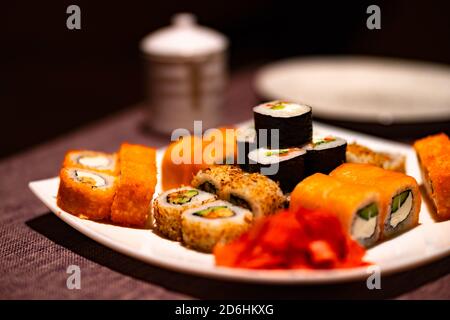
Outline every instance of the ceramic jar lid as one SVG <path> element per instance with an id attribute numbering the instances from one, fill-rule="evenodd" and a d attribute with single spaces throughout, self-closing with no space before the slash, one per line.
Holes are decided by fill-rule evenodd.
<path id="1" fill-rule="evenodd" d="M 227 48 L 228 42 L 225 36 L 218 32 L 212 29 L 198 25 L 194 15 L 187 13 L 181 13 L 175 15 L 172 19 L 172 25 L 165 27 L 154 32 L 145 37 L 141 42 L 141 49 L 145 54 L 160 56 L 181 57 L 185 58 L 206 55 L 224 51 Z"/>

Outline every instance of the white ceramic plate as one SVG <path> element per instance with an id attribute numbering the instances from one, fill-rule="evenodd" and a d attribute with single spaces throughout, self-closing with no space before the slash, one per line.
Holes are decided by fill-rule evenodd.
<path id="1" fill-rule="evenodd" d="M 247 282 L 290 284 L 313 284 L 338 282 L 361 279 L 366 279 L 368 275 L 366 268 L 360 268 L 341 270 L 301 271 L 303 270 L 267 271 L 233 269 L 215 266 L 213 256 L 188 249 L 176 242 L 162 238 L 150 230 L 141 230 L 122 227 L 80 219 L 58 208 L 56 204 L 56 197 L 59 180 L 57 177 L 49 179 L 32 182 L 28 185 L 36 196 L 52 211 L 62 220 L 77 230 L 94 240 L 112 249 L 124 254 L 157 266 L 181 272 L 207 277 Z M 420 215 L 420 226 L 391 240 L 382 243 L 368 250 L 366 260 L 376 263 L 380 268 L 383 275 L 410 269 L 445 256 L 450 253 L 450 221 L 435 224 L 426 207 L 423 203 Z M 333 127 L 315 123 L 314 130 L 324 134 L 333 134 L 344 138 L 351 142 L 355 140 L 372 148 L 393 152 L 400 152 L 407 155 L 407 172 L 420 182 L 419 170 L 413 150 L 408 146 Z M 162 148 L 158 153 L 158 164 L 160 164 L 163 153 Z"/>
<path id="2" fill-rule="evenodd" d="M 399 123 L 429 122 L 450 120 L 450 67 L 443 65 L 407 61 L 403 60 L 349 56 L 323 57 L 290 59 L 271 64 L 261 69 L 256 78 L 255 83 L 256 89 L 261 96 L 267 99 L 284 99 L 303 102 L 314 106 L 314 114 L 325 119 L 388 124 Z"/>

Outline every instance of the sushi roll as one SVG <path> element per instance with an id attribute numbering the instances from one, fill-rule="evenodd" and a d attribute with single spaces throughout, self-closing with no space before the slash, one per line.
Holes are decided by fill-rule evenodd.
<path id="1" fill-rule="evenodd" d="M 180 187 L 182 188 L 172 189 L 164 192 L 153 201 L 153 213 L 156 229 L 162 234 L 168 238 L 177 241 L 181 241 L 181 215 L 183 211 L 192 208 L 197 207 L 207 202 L 213 201 L 217 199 L 215 195 L 189 187 Z"/>
<path id="2" fill-rule="evenodd" d="M 63 167 L 68 168 L 72 167 L 77 168 L 83 168 L 89 170 L 106 173 L 113 175 L 118 175 L 119 168 L 117 161 L 117 155 L 108 153 L 85 150 L 71 150 L 66 153 L 63 163 Z"/>
<path id="3" fill-rule="evenodd" d="M 62 168 L 60 172 L 60 182 L 57 197 L 57 203 L 58 207 L 65 211 L 83 218 L 94 220 L 106 220 L 110 218 L 111 208 L 116 191 L 116 177 L 103 173 L 77 168 Z"/>
<path id="4" fill-rule="evenodd" d="M 337 167 L 344 163 L 346 159 L 346 149 L 347 143 L 344 139 L 332 136 L 321 137 L 313 138 L 313 142 L 308 145 L 304 148 L 307 150 L 305 168 L 306 166 L 306 176 L 318 173 L 328 174 Z"/>
<path id="5" fill-rule="evenodd" d="M 231 241 L 238 237 L 250 227 L 252 222 L 252 213 L 245 209 L 231 204 L 225 201 L 218 200 L 203 205 L 199 207 L 187 210 L 181 215 L 182 234 L 182 238 L 185 245 L 194 249 L 206 252 L 211 252 L 214 246 L 218 243 L 226 243 Z"/>
<path id="6" fill-rule="evenodd" d="M 111 220 L 116 223 L 121 225 L 128 226 L 143 227 L 147 226 L 149 219 L 150 207 L 156 184 L 156 153 L 155 149 L 139 145 L 134 145 L 125 143 L 121 145 L 119 152 L 120 174 L 117 186 L 117 191 L 111 209 Z"/>
<path id="7" fill-rule="evenodd" d="M 227 196 L 226 200 L 236 205 L 252 211 L 255 218 L 266 216 L 272 214 L 283 207 L 286 200 L 281 189 L 276 182 L 261 174 L 257 173 L 244 173 L 232 181 L 228 186 Z"/>
<path id="8" fill-rule="evenodd" d="M 376 187 L 387 206 L 385 206 L 386 211 L 380 213 L 380 226 L 383 238 L 389 238 L 417 226 L 421 204 L 421 198 L 418 184 L 414 178 L 401 173 L 387 170 L 371 165 L 346 163 L 337 168 L 330 173 L 330 176 L 343 180 L 372 187 Z"/>
<path id="9" fill-rule="evenodd" d="M 259 148 L 250 152 L 248 156 L 251 162 L 250 167 L 250 172 L 259 172 L 267 176 L 271 179 L 279 183 L 282 190 L 286 193 L 291 192 L 294 188 L 305 176 L 305 166 L 306 150 L 299 148 L 273 149 Z"/>
<path id="10" fill-rule="evenodd" d="M 351 143 L 347 145 L 346 152 L 346 162 L 351 163 L 371 164 L 384 169 L 389 170 L 405 173 L 406 171 L 405 167 L 406 159 L 404 155 L 398 153 L 376 152 L 372 150 L 365 146 L 355 143 Z"/>
<path id="11" fill-rule="evenodd" d="M 200 171 L 196 174 L 192 180 L 191 185 L 195 188 L 214 194 L 218 195 L 219 198 L 224 199 L 228 198 L 227 192 L 227 187 L 231 182 L 231 181 L 244 173 L 239 167 L 230 165 L 216 165 Z"/>
<path id="12" fill-rule="evenodd" d="M 290 208 L 295 211 L 300 208 L 314 210 L 316 209 L 325 211 L 336 215 L 340 221 L 343 228 L 352 238 L 360 244 L 366 247 L 374 245 L 380 239 L 380 226 L 379 219 L 380 213 L 385 212 L 385 204 L 376 188 L 345 181 L 319 173 L 317 173 L 308 177 L 296 186 L 294 190 L 291 194 L 290 203 Z"/>
<path id="13" fill-rule="evenodd" d="M 414 148 L 416 152 L 420 169 L 426 192 L 430 200 L 432 208 L 434 207 L 438 220 L 443 220 L 450 219 L 450 138 L 444 133 L 438 134 L 423 138 L 414 143 Z"/>
<path id="14" fill-rule="evenodd" d="M 282 101 L 273 101 L 267 103 L 261 104 L 253 108 L 256 132 L 258 133 L 258 147 L 263 147 L 271 149 L 282 149 L 294 147 L 300 147 L 312 141 L 312 110 L 309 106 L 300 104 Z M 272 135 L 276 133 L 275 129 L 278 129 L 278 146 Z M 265 134 L 267 135 L 267 140 L 262 136 Z"/>
<path id="15" fill-rule="evenodd" d="M 241 128 L 237 129 L 236 133 L 237 147 L 237 164 L 245 171 L 249 171 L 249 165 L 250 159 L 249 161 L 248 155 L 252 150 L 256 149 L 256 130 L 252 127 L 245 128 Z"/>

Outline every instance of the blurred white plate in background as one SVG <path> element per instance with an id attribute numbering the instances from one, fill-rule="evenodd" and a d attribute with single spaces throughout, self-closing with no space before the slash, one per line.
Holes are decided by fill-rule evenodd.
<path id="1" fill-rule="evenodd" d="M 360 122 L 374 122 L 383 124 L 429 122 L 450 120 L 450 67 L 445 65 L 384 58 L 353 56 L 330 56 L 326 57 L 297 58 L 280 61 L 263 67 L 256 76 L 255 87 L 259 95 L 266 99 L 283 99 L 302 102 L 313 106 L 314 115 L 326 119 Z"/>

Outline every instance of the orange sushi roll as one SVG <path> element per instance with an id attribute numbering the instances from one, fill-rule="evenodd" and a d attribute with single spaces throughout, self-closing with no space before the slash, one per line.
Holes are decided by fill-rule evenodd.
<path id="1" fill-rule="evenodd" d="M 116 177 L 107 174 L 79 168 L 62 168 L 60 172 L 60 182 L 57 197 L 57 204 L 61 209 L 65 211 L 83 218 L 94 220 L 106 220 L 110 218 L 111 208 L 116 190 L 117 186 L 116 181 Z"/>
<path id="2" fill-rule="evenodd" d="M 450 142 L 449 138 L 446 134 L 442 133 L 418 140 L 414 144 L 419 164 L 421 170 L 422 178 L 426 191 L 434 206 L 438 218 L 444 220 L 450 219 Z"/>
<path id="3" fill-rule="evenodd" d="M 69 168 L 71 167 L 76 168 L 83 168 L 89 170 L 106 173 L 113 175 L 118 175 L 119 171 L 117 156 L 114 152 L 114 154 L 87 150 L 71 150 L 66 153 L 63 163 L 62 167 Z"/>
<path id="4" fill-rule="evenodd" d="M 186 136 L 177 141 L 171 143 L 164 153 L 162 164 L 162 189 L 165 191 L 182 186 L 190 185 L 193 178 L 200 170 L 205 169 L 214 164 L 235 163 L 237 151 L 236 136 L 236 130 L 221 128 L 216 131 L 211 131 L 202 138 L 195 136 Z"/>
<path id="5" fill-rule="evenodd" d="M 201 150 L 202 150 L 202 141 L 199 137 L 193 136 L 186 136 L 177 141 L 171 143 L 165 151 L 162 162 L 162 187 L 163 191 L 189 185 L 194 175 L 200 170 L 207 167 L 203 162 Z"/>
<path id="6" fill-rule="evenodd" d="M 155 191 L 156 181 L 156 151 L 155 149 L 139 145 L 134 145 L 126 143 L 121 145 L 119 152 L 120 172 L 120 176 L 118 180 L 117 191 L 111 209 L 111 220 L 118 224 L 128 226 L 145 227 L 149 218 L 151 200 Z"/>
<path id="7" fill-rule="evenodd" d="M 296 211 L 300 208 L 304 208 L 312 210 L 322 210 L 336 215 L 344 228 L 350 236 L 362 245 L 367 247 L 373 245 L 379 240 L 380 234 L 380 226 L 379 221 L 380 213 L 385 210 L 385 205 L 380 197 L 379 192 L 374 188 L 340 180 L 320 173 L 316 173 L 305 179 L 297 185 L 291 194 L 290 205 L 290 209 Z"/>
<path id="8" fill-rule="evenodd" d="M 380 168 L 373 165 L 363 164 L 346 163 L 338 167 L 331 172 L 330 176 L 346 181 L 377 188 L 386 205 L 384 212 L 380 213 L 380 226 L 383 238 L 388 238 L 417 226 L 421 204 L 421 199 L 419 187 L 415 179 L 402 173 Z"/>

